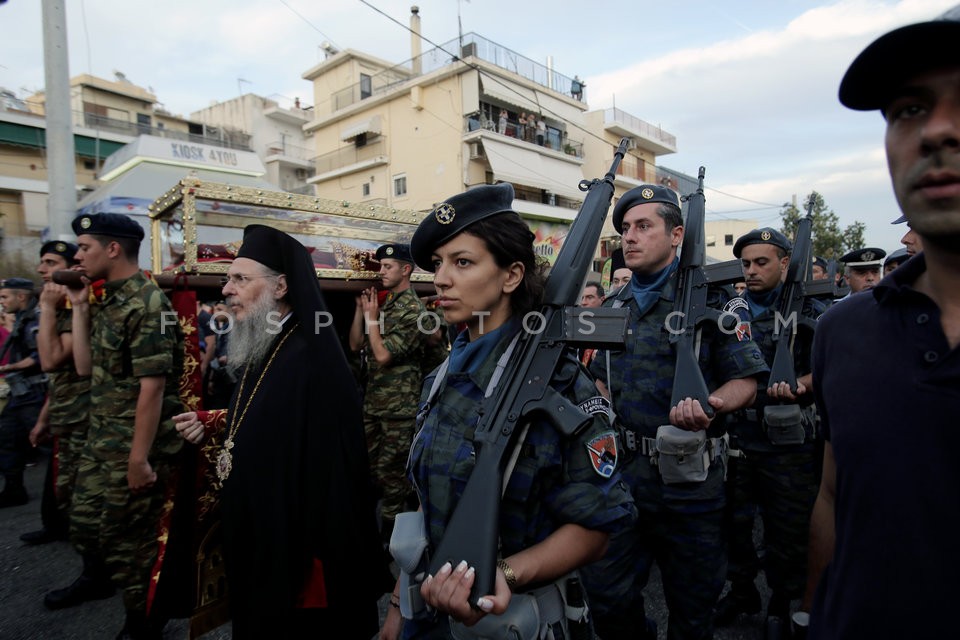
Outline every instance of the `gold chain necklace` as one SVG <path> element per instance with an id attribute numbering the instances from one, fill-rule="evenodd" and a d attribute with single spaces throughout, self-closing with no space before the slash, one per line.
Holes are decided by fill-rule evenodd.
<path id="1" fill-rule="evenodd" d="M 299 322 L 285 334 L 272 352 L 245 404 L 238 418 L 232 420 L 222 449 L 217 456 L 216 467 L 216 474 L 221 484 L 227 479 L 232 470 L 232 455 L 231 451 L 234 446 L 234 437 L 250 406 L 265 376 L 276 356 L 289 336 L 298 328 Z M 243 391 L 249 370 L 249 365 L 244 371 L 237 394 L 238 403 L 242 397 Z"/>

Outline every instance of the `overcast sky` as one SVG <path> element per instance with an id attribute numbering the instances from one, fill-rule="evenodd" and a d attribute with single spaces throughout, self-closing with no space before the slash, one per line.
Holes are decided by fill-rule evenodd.
<path id="1" fill-rule="evenodd" d="M 845 226 L 857 219 L 867 224 L 866 244 L 893 251 L 906 228 L 888 224 L 899 215 L 891 190 L 882 145 L 884 125 L 878 113 L 853 112 L 841 106 L 836 97 L 840 79 L 853 57 L 876 37 L 900 25 L 932 18 L 955 4 L 957 0 L 841 0 L 837 2 L 717 0 L 552 2 L 488 0 L 419 0 L 425 51 L 457 37 L 459 26 L 544 64 L 551 58 L 554 69 L 567 76 L 579 75 L 586 83 L 586 96 L 591 110 L 615 106 L 676 136 L 679 153 L 659 157 L 658 164 L 695 176 L 700 165 L 706 166 L 708 219 L 750 218 L 762 225 L 779 226 L 779 205 L 817 189 Z M 74 0 L 67 3 L 70 76 L 86 73 L 111 79 L 116 69 L 137 85 L 151 88 L 166 110 L 182 115 L 250 91 L 289 105 L 295 96 L 310 105 L 313 89 L 300 75 L 323 58 L 320 46 L 325 41 L 399 63 L 410 58 L 410 0 L 169 0 L 159 3 L 136 0 Z M 40 0 L 9 0 L 0 6 L 0 86 L 23 96 L 44 86 Z"/>

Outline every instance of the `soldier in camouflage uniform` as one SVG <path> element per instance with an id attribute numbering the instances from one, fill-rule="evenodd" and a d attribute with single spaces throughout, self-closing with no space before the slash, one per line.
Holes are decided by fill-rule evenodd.
<path id="1" fill-rule="evenodd" d="M 709 419 L 698 402 L 688 399 L 670 407 L 676 360 L 666 322 L 678 294 L 676 249 L 684 238 L 679 197 L 673 190 L 657 185 L 643 185 L 626 192 L 613 209 L 614 228 L 621 233 L 625 263 L 633 272 L 633 279 L 605 301 L 604 306 L 622 306 L 631 310 L 627 340 L 624 351 L 599 351 L 589 367 L 602 391 L 609 392 L 614 413 L 618 416 L 625 459 L 621 472 L 632 488 L 639 515 L 636 527 L 612 537 L 604 559 L 584 569 L 584 582 L 594 608 L 598 633 L 605 640 L 656 638 L 655 626 L 645 618 L 642 593 L 655 560 L 660 568 L 669 615 L 668 638 L 690 640 L 713 637 L 713 608 L 724 585 L 725 559 L 722 528 L 724 497 L 723 420 Z M 742 341 L 709 322 L 702 327 L 699 361 L 716 415 L 749 405 L 756 392 L 754 376 L 767 370 L 757 346 L 748 339 Z M 704 431 L 711 440 L 712 461 L 704 481 L 665 483 L 651 456 L 650 441 L 658 435 L 658 427 L 669 424 L 691 431 Z M 709 302 L 721 305 L 722 290 L 716 290 Z"/>
<path id="2" fill-rule="evenodd" d="M 355 314 L 350 333 L 350 347 L 354 352 L 363 349 L 368 365 L 368 372 L 363 406 L 364 424 L 371 469 L 375 482 L 382 492 L 381 511 L 383 537 L 388 541 L 396 514 L 402 510 L 411 488 L 405 477 L 405 466 L 412 437 L 422 379 L 421 369 L 428 331 L 434 327 L 425 316 L 426 309 L 410 284 L 410 277 L 414 266 L 407 244 L 388 244 L 377 248 L 376 259 L 381 262 L 380 277 L 387 294 L 383 307 L 379 305 L 377 292 L 374 287 L 367 288 L 357 297 Z"/>
<path id="3" fill-rule="evenodd" d="M 453 343 L 447 366 L 425 379 L 419 430 L 411 449 L 409 473 L 416 487 L 431 549 L 436 549 L 477 461 L 472 438 L 479 406 L 501 358 L 521 333 L 523 315 L 536 309 L 543 290 L 543 274 L 535 256 L 528 227 L 511 208 L 514 194 L 511 184 L 476 187 L 446 201 L 424 219 L 413 236 L 410 249 L 419 267 L 436 272 L 434 283 L 439 294 L 438 304 L 449 324 L 467 323 Z M 609 533 L 632 523 L 635 516 L 628 490 L 616 473 L 617 445 L 607 419 L 607 405 L 571 353 L 550 381 L 553 388 L 593 417 L 585 429 L 565 438 L 546 420 L 531 421 L 501 502 L 499 529 L 501 552 L 493 594 L 482 596 L 477 603 L 468 601 L 473 571 L 465 562 L 454 568 L 449 562 L 425 583 L 421 591 L 426 602 L 438 611 L 416 619 L 401 619 L 396 587 L 380 638 L 394 640 L 402 630 L 404 638 L 449 638 L 451 622 L 494 624 L 517 595 L 558 580 L 581 565 L 600 557 Z M 500 486 L 495 481 L 489 490 L 500 493 Z M 501 627 L 495 637 L 507 637 Z"/>
<path id="4" fill-rule="evenodd" d="M 761 610 L 761 597 L 754 583 L 760 566 L 753 540 L 754 520 L 758 507 L 762 518 L 765 553 L 764 570 L 772 595 L 767 609 L 768 627 L 787 628 L 791 600 L 801 596 L 806 582 L 806 560 L 810 513 L 819 487 L 821 447 L 815 444 L 815 409 L 813 405 L 810 354 L 814 334 L 810 327 L 826 308 L 819 301 L 807 298 L 802 313 L 811 324 L 797 323 L 798 330 L 793 349 L 799 397 L 795 397 L 782 381 L 768 393 L 768 375 L 757 376 L 757 398 L 750 407 L 727 415 L 732 448 L 743 454 L 731 459 L 728 481 L 728 513 L 730 517 L 728 578 L 733 587 L 718 603 L 716 620 L 717 626 L 731 624 L 738 614 L 755 614 Z M 729 301 L 724 310 L 749 316 L 751 337 L 759 346 L 768 365 L 772 365 L 776 347 L 774 332 L 778 322 L 785 332 L 791 329 L 783 323 L 795 321 L 778 317 L 783 278 L 786 274 L 792 244 L 783 234 L 772 228 L 754 229 L 737 240 L 732 252 L 742 262 L 747 290 L 742 296 Z M 777 428 L 764 426 L 764 408 L 782 401 L 802 406 L 803 421 L 794 433 L 783 434 Z"/>
<path id="5" fill-rule="evenodd" d="M 89 434 L 81 457 L 71 511 L 71 538 L 82 553 L 102 554 L 114 582 L 122 588 L 126 619 L 120 638 L 161 638 L 163 621 L 148 619 L 148 591 L 158 555 L 158 525 L 176 455 L 182 446 L 171 417 L 183 410 L 177 393 L 183 358 L 183 336 L 169 300 L 157 286 L 140 271 L 136 262 L 143 229 L 130 217 L 114 214 L 93 214 L 74 218 L 73 228 L 78 237 L 77 259 L 88 279 L 105 279 L 103 303 L 91 320 L 88 289 L 70 289 L 68 294 L 73 310 L 73 353 L 78 372 L 92 374 Z"/>
<path id="6" fill-rule="evenodd" d="M 10 389 L 7 403 L 0 414 L 0 468 L 5 480 L 4 488 L 0 495 L 0 508 L 23 505 L 29 501 L 24 485 L 24 470 L 30 448 L 29 435 L 39 416 L 46 395 L 46 378 L 42 372 L 36 345 L 36 336 L 38 324 L 37 303 L 33 282 L 23 278 L 10 278 L 0 282 L 0 303 L 6 312 L 16 313 L 14 328 L 0 349 L 0 355 L 8 355 L 8 363 L 0 368 Z"/>
<path id="7" fill-rule="evenodd" d="M 30 433 L 30 443 L 35 447 L 52 437 L 53 448 L 49 457 L 45 477 L 41 509 L 42 529 L 22 534 L 19 539 L 29 544 L 41 544 L 67 537 L 67 513 L 76 465 L 75 453 L 80 451 L 70 441 L 70 432 L 63 429 L 73 421 L 84 424 L 81 437 L 85 437 L 86 412 L 89 399 L 89 379 L 79 380 L 72 362 L 71 351 L 71 311 L 64 308 L 66 297 L 59 285 L 52 283 L 52 273 L 73 267 L 76 244 L 60 241 L 48 241 L 41 246 L 37 271 L 44 283 L 39 302 L 39 327 L 37 335 L 37 348 L 43 370 L 48 376 L 48 394 L 37 422 Z"/>

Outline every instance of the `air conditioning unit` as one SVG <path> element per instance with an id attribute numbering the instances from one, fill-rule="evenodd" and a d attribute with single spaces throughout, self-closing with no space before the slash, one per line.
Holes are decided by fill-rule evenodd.
<path id="1" fill-rule="evenodd" d="M 479 141 L 472 141 L 468 143 L 469 151 L 469 159 L 474 160 L 482 159 L 483 155 L 482 149 L 481 145 Z"/>

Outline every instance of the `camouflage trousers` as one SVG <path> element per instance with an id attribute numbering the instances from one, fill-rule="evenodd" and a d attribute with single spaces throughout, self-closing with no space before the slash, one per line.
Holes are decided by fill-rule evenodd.
<path id="1" fill-rule="evenodd" d="M 56 439 L 56 445 L 54 453 L 55 475 L 54 484 L 57 508 L 65 514 L 68 514 L 76 479 L 81 453 L 86 441 L 88 422 L 84 421 L 68 425 L 56 426 L 51 425 L 51 431 Z"/>
<path id="2" fill-rule="evenodd" d="M 655 561 L 659 569 L 669 614 L 667 636 L 671 640 L 707 640 L 713 637 L 713 608 L 722 590 L 727 569 L 723 529 L 723 462 L 715 461 L 705 482 L 665 486 L 648 458 L 638 455 L 620 467 L 623 478 L 632 487 L 639 518 L 633 526 L 612 534 L 604 558 L 581 569 L 584 586 L 588 594 L 598 635 L 605 640 L 634 640 L 642 636 L 646 621 L 643 592 Z"/>
<path id="3" fill-rule="evenodd" d="M 763 566 L 768 584 L 772 590 L 789 599 L 801 598 L 805 585 L 810 514 L 819 488 L 819 466 L 813 444 L 807 444 L 782 452 L 747 451 L 743 457 L 731 458 L 728 480 L 728 543 L 729 561 L 728 578 L 736 588 L 752 585 L 761 567 L 754 541 L 755 517 L 758 509 L 762 520 L 765 555 Z"/>
<path id="4" fill-rule="evenodd" d="M 158 480 L 150 490 L 134 494 L 128 489 L 127 474 L 128 463 L 126 454 L 119 459 L 96 459 L 85 450 L 79 462 L 70 513 L 70 538 L 80 555 L 103 558 L 112 581 L 123 590 L 125 610 L 145 612 L 152 571 L 158 556 L 158 528 L 171 471 L 171 461 L 150 461 Z"/>
<path id="5" fill-rule="evenodd" d="M 371 470 L 375 483 L 382 489 L 381 516 L 391 520 L 400 512 L 406 510 L 405 501 L 412 492 L 412 487 L 406 476 L 406 464 L 415 429 L 415 418 L 374 416 L 366 414 L 363 420 Z"/>

